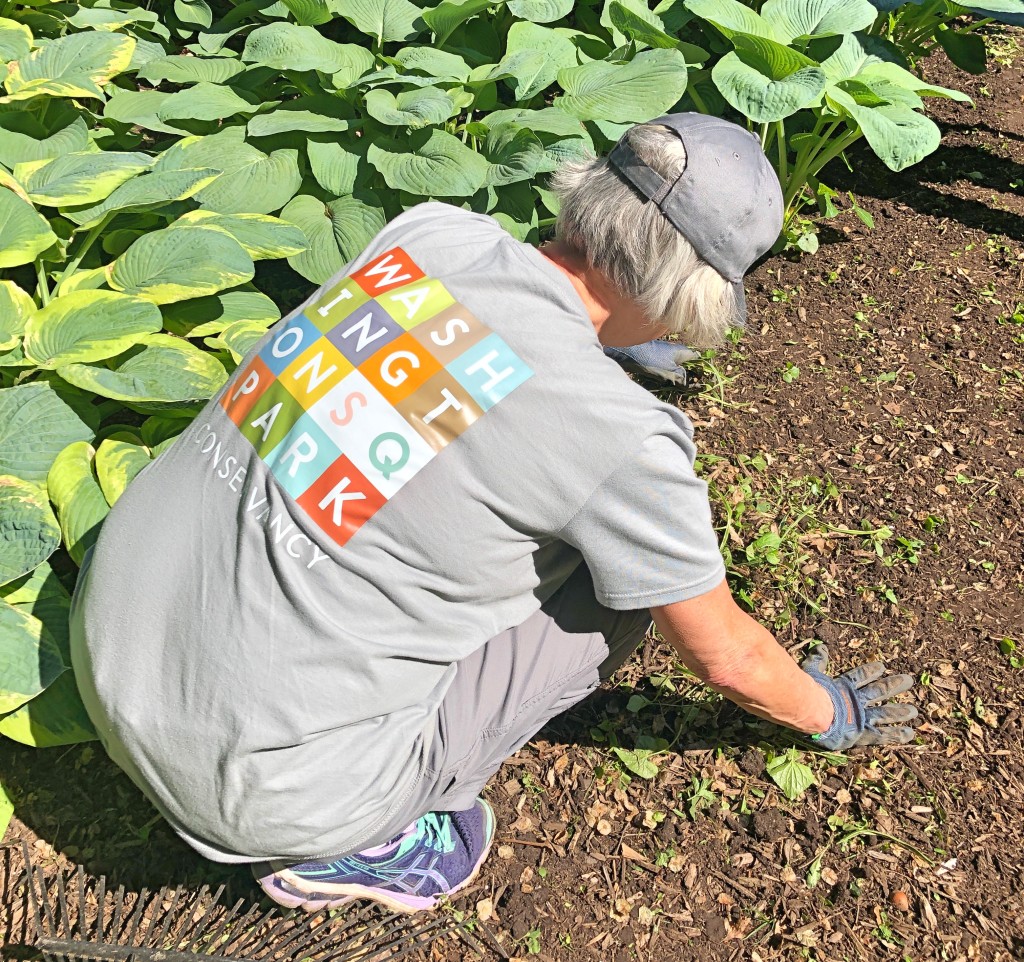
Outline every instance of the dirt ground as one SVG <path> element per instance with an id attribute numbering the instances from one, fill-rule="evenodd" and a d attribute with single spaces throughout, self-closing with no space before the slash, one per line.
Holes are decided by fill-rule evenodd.
<path id="1" fill-rule="evenodd" d="M 474 915 L 512 958 L 678 960 L 1004 960 L 1024 958 L 1024 754 L 1022 750 L 1024 424 L 1024 32 L 1000 41 L 998 61 L 986 76 L 972 78 L 933 57 L 926 75 L 971 93 L 976 106 L 930 102 L 944 134 L 940 150 L 910 171 L 893 175 L 865 150 L 852 153 L 853 172 L 836 162 L 824 179 L 852 195 L 875 220 L 870 230 L 848 208 L 821 226 L 821 249 L 811 258 L 772 257 L 748 281 L 748 335 L 704 366 L 705 393 L 676 399 L 691 415 L 725 543 L 731 552 L 734 588 L 798 655 L 814 640 L 825 641 L 841 670 L 875 657 L 920 679 L 911 697 L 923 716 L 915 744 L 899 751 L 861 750 L 842 756 L 799 750 L 800 771 L 815 783 L 788 799 L 771 775 L 794 742 L 693 684 L 664 646 L 653 640 L 602 690 L 511 758 L 488 788 L 500 824 L 492 858 L 454 910 Z M 248 886 L 246 873 L 204 863 L 178 842 L 96 745 L 37 752 L 0 744 L 0 770 L 18 809 L 7 839 L 27 838 L 42 865 L 81 864 L 130 888 L 227 880 L 240 891 Z M 465 945 L 441 939 L 427 954 L 439 960 L 467 957 Z"/>

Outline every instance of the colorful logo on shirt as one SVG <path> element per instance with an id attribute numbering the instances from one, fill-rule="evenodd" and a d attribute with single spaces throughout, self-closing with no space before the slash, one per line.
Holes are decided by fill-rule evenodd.
<path id="1" fill-rule="evenodd" d="M 320 528 L 340 546 L 448 444 L 533 374 L 505 341 L 456 301 L 438 280 L 427 277 L 402 249 L 395 247 L 320 295 L 304 312 L 277 326 L 270 341 L 230 383 L 219 402 L 280 483 Z"/>

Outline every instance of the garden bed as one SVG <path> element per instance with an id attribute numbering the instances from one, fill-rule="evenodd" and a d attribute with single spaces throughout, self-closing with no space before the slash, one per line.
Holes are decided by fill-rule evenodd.
<path id="1" fill-rule="evenodd" d="M 649 643 L 606 688 L 552 726 L 505 765 L 488 789 L 500 822 L 493 855 L 457 910 L 479 913 L 513 957 L 614 959 L 1013 959 L 1024 954 L 1021 673 L 1024 656 L 1021 516 L 1024 494 L 1024 35 L 1010 32 L 990 73 L 971 79 L 935 56 L 927 65 L 928 79 L 970 92 L 976 107 L 932 102 L 944 133 L 941 149 L 915 168 L 893 175 L 865 149 L 853 154 L 854 172 L 833 163 L 826 180 L 849 191 L 875 221 L 870 231 L 850 211 L 824 224 L 819 253 L 796 261 L 774 256 L 758 268 L 747 286 L 751 317 L 747 336 L 706 365 L 707 393 L 680 401 L 696 424 L 699 448 L 731 552 L 737 587 L 795 651 L 813 639 L 825 640 L 841 669 L 876 656 L 922 679 L 913 696 L 923 715 L 917 743 L 901 751 L 861 750 L 842 757 L 802 752 L 797 772 L 815 783 L 789 800 L 764 765 L 786 765 L 787 738 L 692 684 L 661 644 Z M 75 864 L 132 888 L 229 880 L 239 892 L 249 887 L 248 872 L 205 863 L 179 842 L 95 744 L 41 753 L 2 741 L 0 770 L 19 811 L 6 837 L 28 839 L 41 863 Z M 648 756 L 629 753 L 643 734 L 665 738 L 674 750 Z"/>

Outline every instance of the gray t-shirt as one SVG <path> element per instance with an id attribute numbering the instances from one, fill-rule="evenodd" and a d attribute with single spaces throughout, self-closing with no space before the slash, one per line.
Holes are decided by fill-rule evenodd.
<path id="1" fill-rule="evenodd" d="M 139 475 L 108 516 L 76 595 L 73 628 L 79 684 L 106 748 L 193 847 L 217 861 L 244 861 L 352 850 L 374 834 L 417 786 L 433 735 L 433 720 L 459 660 L 535 611 L 585 558 L 602 604 L 623 611 L 680 601 L 708 591 L 724 577 L 704 484 L 693 473 L 692 429 L 685 416 L 632 382 L 603 352 L 581 302 L 567 278 L 534 248 L 515 241 L 492 218 L 429 202 L 396 217 L 349 267 L 273 328 L 178 441 Z"/>

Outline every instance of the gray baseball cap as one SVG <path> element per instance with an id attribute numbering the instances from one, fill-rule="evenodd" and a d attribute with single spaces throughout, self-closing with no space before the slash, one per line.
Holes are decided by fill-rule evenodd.
<path id="1" fill-rule="evenodd" d="M 742 326 L 747 312 L 742 278 L 756 260 L 771 248 L 783 227 L 784 200 L 779 181 L 756 136 L 729 121 L 697 113 L 675 113 L 652 120 L 648 124 L 669 127 L 680 139 L 686 151 L 686 167 L 675 182 L 666 181 L 636 155 L 623 136 L 608 155 L 609 164 L 649 201 L 654 202 L 665 217 L 682 233 L 701 257 L 732 283 L 739 303 L 738 325 Z"/>

